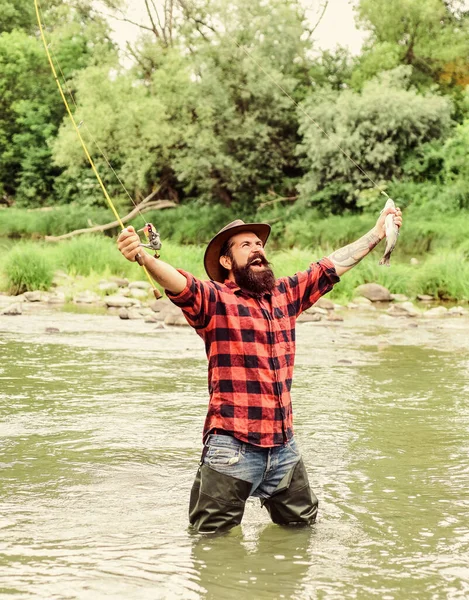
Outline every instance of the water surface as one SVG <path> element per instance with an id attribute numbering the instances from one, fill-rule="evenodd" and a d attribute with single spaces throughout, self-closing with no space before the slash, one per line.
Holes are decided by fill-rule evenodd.
<path id="1" fill-rule="evenodd" d="M 87 599 L 239 599 L 240 595 L 257 599 L 293 598 L 298 599 L 460 599 L 469 597 L 469 350 L 468 321 L 420 322 L 417 328 L 405 321 L 370 315 L 364 317 L 348 316 L 344 324 L 304 324 L 298 326 L 298 350 L 293 393 L 296 435 L 320 506 L 320 520 L 310 529 L 286 529 L 273 525 L 256 500 L 249 500 L 242 527 L 214 540 L 189 533 L 187 526 L 188 497 L 200 453 L 200 437 L 207 404 L 205 357 L 200 339 L 189 329 L 156 330 L 152 325 L 105 316 L 42 312 L 0 319 L 0 598 Z"/>

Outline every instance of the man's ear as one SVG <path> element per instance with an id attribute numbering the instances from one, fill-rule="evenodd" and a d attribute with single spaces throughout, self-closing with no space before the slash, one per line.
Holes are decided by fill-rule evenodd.
<path id="1" fill-rule="evenodd" d="M 224 256 L 220 256 L 219 261 L 220 265 L 225 269 L 229 271 L 232 267 L 232 263 L 230 257 L 223 255 Z"/>

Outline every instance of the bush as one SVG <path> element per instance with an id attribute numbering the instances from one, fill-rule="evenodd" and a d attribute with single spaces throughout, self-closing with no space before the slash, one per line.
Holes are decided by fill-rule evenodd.
<path id="1" fill-rule="evenodd" d="M 9 293 L 14 294 L 20 294 L 28 291 L 49 289 L 53 280 L 54 266 L 44 249 L 33 243 L 21 243 L 14 247 L 8 254 L 5 261 L 3 269 L 6 277 Z"/>
<path id="2" fill-rule="evenodd" d="M 62 242 L 55 247 L 56 263 L 62 268 L 73 275 L 87 276 L 94 272 L 103 274 L 108 273 L 123 276 L 127 275 L 132 269 L 132 265 L 118 252 L 115 241 L 102 235 L 83 235 Z"/>
<path id="3" fill-rule="evenodd" d="M 61 235 L 76 229 L 85 228 L 93 224 L 102 224 L 112 220 L 112 215 L 108 209 L 91 209 L 87 207 L 68 205 L 32 210 L 12 208 L 0 210 L 0 236 L 11 237 L 43 237 L 49 235 Z"/>

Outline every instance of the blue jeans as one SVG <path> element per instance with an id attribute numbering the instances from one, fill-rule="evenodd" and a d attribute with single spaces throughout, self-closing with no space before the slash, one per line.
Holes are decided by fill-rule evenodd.
<path id="1" fill-rule="evenodd" d="M 300 453 L 293 438 L 284 445 L 268 448 L 259 447 L 244 443 L 231 436 L 210 434 L 206 443 L 207 447 L 203 462 L 217 472 L 251 483 L 252 487 L 249 495 L 265 499 L 270 497 L 283 478 L 300 460 Z"/>
<path id="2" fill-rule="evenodd" d="M 247 498 L 251 496 L 259 497 L 262 505 L 266 508 L 273 522 L 280 525 L 310 525 L 315 522 L 318 508 L 318 500 L 310 488 L 307 473 L 299 452 L 293 439 L 279 447 L 263 448 L 244 443 L 230 436 L 212 434 L 208 437 L 203 454 L 203 460 L 199 468 L 191 490 L 189 509 L 189 522 L 199 533 L 217 533 L 227 531 L 241 523 Z"/>

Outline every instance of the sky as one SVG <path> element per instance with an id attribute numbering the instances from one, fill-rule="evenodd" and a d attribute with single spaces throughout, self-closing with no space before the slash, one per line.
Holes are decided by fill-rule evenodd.
<path id="1" fill-rule="evenodd" d="M 325 13 L 315 32 L 314 37 L 320 49 L 333 49 L 338 45 L 348 47 L 353 54 L 358 54 L 364 39 L 364 34 L 355 27 L 353 7 L 355 0 L 329 0 Z M 114 36 L 120 45 L 124 46 L 126 41 L 134 41 L 139 30 L 132 25 L 111 19 L 110 23 L 114 31 Z M 314 25 L 318 20 L 326 0 L 303 0 L 309 20 Z M 145 15 L 144 0 L 131 0 L 132 9 L 128 10 L 127 17 L 138 22 L 140 15 Z M 141 21 L 146 22 L 143 16 Z"/>

